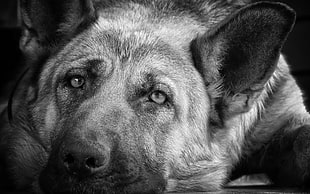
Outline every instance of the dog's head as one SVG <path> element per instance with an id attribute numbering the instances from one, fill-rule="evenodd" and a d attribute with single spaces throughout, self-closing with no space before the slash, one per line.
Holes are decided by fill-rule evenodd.
<path id="1" fill-rule="evenodd" d="M 212 1 L 199 4 L 196 8 L 189 3 L 179 4 L 173 1 L 146 3 L 79 1 L 20 1 L 24 28 L 21 40 L 21 47 L 25 54 L 30 65 L 30 71 L 23 82 L 24 89 L 14 97 L 13 116 L 8 143 L 10 172 L 19 188 L 30 186 L 37 192 L 42 191 L 49 193 L 67 192 L 86 193 L 137 193 L 162 192 L 165 188 L 169 190 L 186 189 L 217 189 L 226 177 L 232 162 L 227 147 L 230 138 L 224 134 L 231 126 L 226 126 L 226 121 L 248 112 L 255 104 L 275 69 L 281 47 L 292 25 L 294 18 L 292 11 L 280 4 L 258 3 L 244 8 L 220 22 L 236 8 L 238 4 L 223 2 L 217 4 Z M 186 6 L 191 6 L 192 10 L 186 10 Z"/>

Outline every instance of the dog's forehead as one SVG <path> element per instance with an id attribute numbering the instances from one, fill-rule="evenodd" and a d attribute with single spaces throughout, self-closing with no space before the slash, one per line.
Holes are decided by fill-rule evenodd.
<path id="1" fill-rule="evenodd" d="M 95 26 L 94 26 L 97 31 L 108 30 L 117 31 L 122 32 L 123 37 L 130 36 L 134 33 L 138 33 L 145 32 L 151 34 L 154 38 L 158 38 L 170 45 L 176 48 L 181 48 L 188 47 L 189 43 L 200 34 L 202 34 L 206 31 L 206 27 L 190 15 L 186 14 L 174 15 L 157 15 L 153 9 L 137 4 L 130 4 L 129 7 L 121 8 L 115 8 L 109 12 L 105 10 L 100 13 L 99 18 Z"/>
<path id="2" fill-rule="evenodd" d="M 114 65 L 118 64 L 125 65 L 129 61 L 141 65 L 143 61 L 149 61 L 142 64 L 145 66 L 151 65 L 156 66 L 158 60 L 161 67 L 165 67 L 164 63 L 171 65 L 184 61 L 191 61 L 191 56 L 189 51 L 190 47 L 190 42 L 200 33 L 204 31 L 203 27 L 199 26 L 197 22 L 189 18 L 167 19 L 149 19 L 143 16 L 143 12 L 135 13 L 126 13 L 125 17 L 108 17 L 104 15 L 100 16 L 96 23 L 68 44 L 58 58 L 62 63 L 58 66 L 59 71 L 76 67 L 80 67 L 88 61 L 97 60 L 102 61 L 107 65 Z M 133 19 L 128 16 L 131 14 L 140 14 Z"/>
<path id="3" fill-rule="evenodd" d="M 143 69 L 174 68 L 184 65 L 191 55 L 185 56 L 182 50 L 176 49 L 156 36 L 144 31 L 137 31 L 124 35 L 123 32 L 111 30 L 103 30 L 101 31 L 86 33 L 72 42 L 59 54 L 58 61 L 55 62 L 57 68 L 56 75 L 59 72 L 64 72 L 70 69 L 91 66 L 96 67 L 98 71 L 110 69 L 119 69 L 123 70 L 127 68 Z"/>

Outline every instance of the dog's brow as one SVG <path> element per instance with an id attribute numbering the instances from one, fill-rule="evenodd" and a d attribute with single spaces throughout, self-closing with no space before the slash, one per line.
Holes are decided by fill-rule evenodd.
<path id="1" fill-rule="evenodd" d="M 155 75 L 152 73 L 148 73 L 144 76 L 144 80 L 149 83 L 153 83 L 152 84 L 156 83 Z"/>
<path id="2" fill-rule="evenodd" d="M 131 91 L 127 94 L 129 94 L 128 99 L 133 100 L 135 100 L 140 97 L 146 95 L 149 91 L 149 90 L 155 86 L 157 82 L 155 78 L 155 75 L 151 73 L 148 73 L 146 74 L 139 78 L 141 79 L 135 80 L 138 81 L 134 83 L 132 87 L 132 85 L 128 85 L 129 91 Z"/>
<path id="3" fill-rule="evenodd" d="M 102 63 L 103 63 L 103 60 L 99 59 L 92 59 L 87 61 L 86 60 L 86 65 L 92 67 L 96 67 Z"/>
<path id="4" fill-rule="evenodd" d="M 91 59 L 87 60 L 84 64 L 86 64 L 84 65 L 94 70 L 95 71 L 105 72 L 104 73 L 105 75 L 109 75 L 113 72 L 113 68 L 109 63 L 102 59 Z"/>

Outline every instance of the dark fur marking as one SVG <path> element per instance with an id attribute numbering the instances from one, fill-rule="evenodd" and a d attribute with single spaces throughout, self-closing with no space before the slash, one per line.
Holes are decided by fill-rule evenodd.
<path id="1" fill-rule="evenodd" d="M 13 89 L 10 95 L 8 103 L 7 108 L 8 117 L 10 125 L 12 125 L 13 119 L 13 115 L 12 108 L 14 95 L 19 86 L 21 81 L 23 80 L 24 76 L 28 73 L 29 69 L 28 67 L 20 76 L 17 81 L 13 88 Z"/>

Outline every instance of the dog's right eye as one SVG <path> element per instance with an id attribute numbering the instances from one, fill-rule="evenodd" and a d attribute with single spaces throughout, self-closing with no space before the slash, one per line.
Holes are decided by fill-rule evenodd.
<path id="1" fill-rule="evenodd" d="M 81 76 L 72 76 L 69 80 L 69 85 L 73 88 L 82 88 L 84 86 L 85 82 L 85 78 Z"/>
<path id="2" fill-rule="evenodd" d="M 168 97 L 167 96 L 164 92 L 160 91 L 154 91 L 154 93 L 153 91 L 149 97 L 150 100 L 160 105 L 164 104 L 167 100 Z"/>

